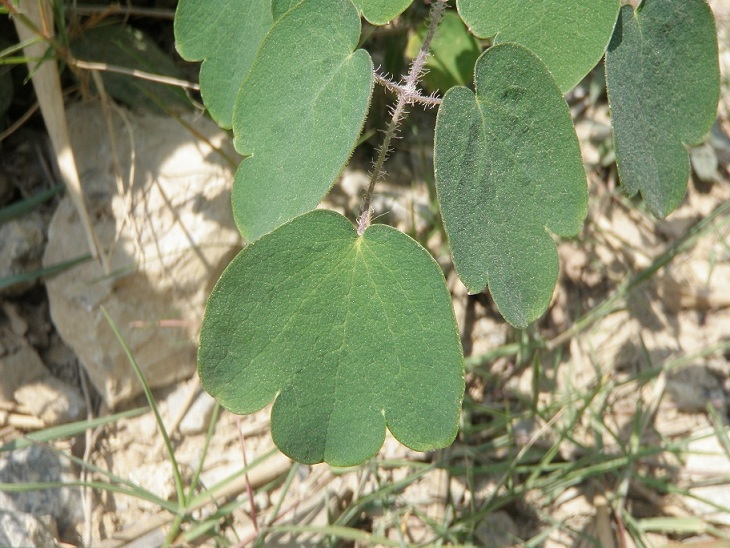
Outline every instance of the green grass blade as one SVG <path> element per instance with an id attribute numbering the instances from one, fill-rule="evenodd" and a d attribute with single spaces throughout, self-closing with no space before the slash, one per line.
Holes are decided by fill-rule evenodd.
<path id="1" fill-rule="evenodd" d="M 49 489 L 58 489 L 66 487 L 89 487 L 94 489 L 112 492 L 144 500 L 152 503 L 164 509 L 174 513 L 178 510 L 177 504 L 161 498 L 141 488 L 125 488 L 115 484 L 111 483 L 92 481 L 71 481 L 67 482 L 48 482 L 16 483 L 0 483 L 0 492 L 11 493 L 16 493 L 34 491 Z"/>
<path id="2" fill-rule="evenodd" d="M 49 442 L 54 440 L 76 436 L 84 432 L 88 429 L 107 425 L 123 418 L 130 418 L 140 416 L 146 412 L 147 408 L 138 408 L 126 411 L 85 421 L 76 422 L 48 428 L 40 431 L 31 433 L 21 438 L 8 442 L 0 447 L 0 453 L 24 448 L 39 442 Z"/>
<path id="3" fill-rule="evenodd" d="M 0 51 L 0 59 L 3 59 L 17 52 L 22 50 L 24 48 L 40 42 L 43 40 L 39 37 L 34 37 L 29 39 L 12 45 Z"/>
<path id="4" fill-rule="evenodd" d="M 323 526 L 295 525 L 281 525 L 269 529 L 269 533 L 308 533 L 319 534 L 326 537 L 330 537 L 362 543 L 367 546 L 381 545 L 382 546 L 403 546 L 400 542 L 380 536 L 373 535 L 362 530 L 348 527 L 335 525 Z"/>
<path id="5" fill-rule="evenodd" d="M 65 188 L 65 185 L 60 184 L 21 201 L 16 202 L 4 208 L 0 209 L 0 224 L 12 219 L 23 215 L 36 209 L 41 204 L 47 201 Z"/>
<path id="6" fill-rule="evenodd" d="M 199 464 L 195 471 L 194 475 L 189 487 L 187 499 L 191 499 L 198 484 L 200 479 L 204 464 L 215 429 L 216 424 L 218 419 L 221 407 L 216 401 L 210 421 L 206 437 L 201 455 Z"/>
<path id="7" fill-rule="evenodd" d="M 87 254 L 82 256 L 28 272 L 13 275 L 0 279 L 0 291 L 18 284 L 36 280 L 40 278 L 49 277 L 88 261 L 92 259 L 91 255 Z"/>
<path id="8" fill-rule="evenodd" d="M 119 330 L 116 324 L 109 314 L 105 307 L 101 305 L 100 309 L 123 349 L 135 373 L 143 388 L 146 397 L 155 417 L 159 429 L 164 441 L 167 450 L 175 481 L 178 503 L 183 508 L 186 504 L 186 500 L 185 493 L 179 466 L 176 460 L 170 439 L 150 388 L 141 370 L 128 345 Z"/>

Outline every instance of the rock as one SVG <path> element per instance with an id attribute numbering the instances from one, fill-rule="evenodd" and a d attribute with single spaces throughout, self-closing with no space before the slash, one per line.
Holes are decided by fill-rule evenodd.
<path id="1" fill-rule="evenodd" d="M 53 548 L 60 546 L 56 541 L 55 524 L 50 516 L 37 517 L 28 513 L 11 512 L 0 510 L 0 546 L 14 546 L 18 547 L 33 546 Z"/>
<path id="2" fill-rule="evenodd" d="M 17 306 L 8 302 L 4 302 L 2 305 L 2 311 L 9 322 L 9 326 L 13 333 L 19 336 L 25 336 L 28 331 L 28 323 L 22 316 L 19 311 Z"/>
<path id="3" fill-rule="evenodd" d="M 440 523 L 444 522 L 445 512 L 445 508 L 449 494 L 449 476 L 447 471 L 443 469 L 435 469 L 425 473 L 422 478 L 408 485 L 404 490 L 401 497 L 405 504 L 409 506 L 418 506 L 425 509 L 425 513 L 427 517 L 435 522 Z"/>
<path id="4" fill-rule="evenodd" d="M 201 390 L 189 411 L 185 416 L 180 425 L 180 432 L 187 435 L 193 435 L 206 432 L 208 428 L 216 403 L 214 399 L 204 391 Z"/>
<path id="5" fill-rule="evenodd" d="M 481 546 L 512 546 L 518 544 L 519 539 L 517 526 L 507 512 L 501 511 L 487 513 L 484 517 L 475 530 L 475 536 Z"/>
<path id="6" fill-rule="evenodd" d="M 0 279 L 8 278 L 40 268 L 43 251 L 45 223 L 42 216 L 37 213 L 31 213 L 20 218 L 7 221 L 0 225 Z M 2 293 L 13 295 L 19 295 L 26 291 L 34 285 L 35 281 L 25 281 L 13 285 L 0 291 Z"/>
<path id="7" fill-rule="evenodd" d="M 78 487 L 64 487 L 58 488 L 9 493 L 0 492 L 0 511 L 16 516 L 23 514 L 30 514 L 34 516 L 50 516 L 58 526 L 61 536 L 83 520 L 80 491 Z M 34 445 L 26 448 L 4 453 L 0 459 L 0 483 L 23 484 L 41 482 L 52 482 L 57 483 L 75 481 L 79 480 L 72 472 L 70 463 L 60 461 L 58 456 L 50 449 L 40 445 Z M 47 546 L 42 543 L 37 546 Z"/>
<path id="8" fill-rule="evenodd" d="M 724 406 L 724 392 L 721 380 L 712 373 L 711 369 L 698 363 L 669 371 L 666 377 L 666 391 L 679 410 L 686 412 L 705 412 L 710 402 L 722 411 Z"/>
<path id="9" fill-rule="evenodd" d="M 688 476 L 691 481 L 702 483 L 712 479 L 730 475 L 730 460 L 717 435 L 710 430 L 703 432 L 697 432 L 695 438 L 688 444 L 686 463 L 683 475 Z M 708 521 L 730 525 L 730 513 L 717 508 L 730 508 L 730 491 L 725 484 L 689 488 L 690 496 L 682 497 L 683 502 L 692 509 L 696 516 Z M 725 435 L 730 435 L 730 429 L 726 429 Z"/>
<path id="10" fill-rule="evenodd" d="M 161 387 L 190 376 L 196 368 L 196 342 L 206 299 L 220 273 L 240 247 L 240 237 L 233 223 L 230 202 L 231 168 L 213 148 L 209 142 L 233 155 L 227 135 L 205 117 L 184 115 L 184 122 L 209 141 L 195 137 L 174 119 L 147 114 L 124 113 L 126 124 L 116 113 L 113 122 L 122 181 L 117 181 L 107 125 L 99 106 L 75 106 L 67 112 L 73 145 L 97 239 L 108 254 L 108 272 L 97 262 L 88 262 L 47 280 L 51 317 L 63 340 L 74 350 L 98 392 L 110 408 L 141 393 L 141 387 L 123 350 L 101 310 L 103 305 L 127 342 L 146 379 L 152 387 Z M 51 223 L 43 264 L 51 265 L 87 254 L 86 238 L 70 200 L 66 197 L 59 205 Z M 122 195 L 116 189 L 124 184 Z"/>
<path id="11" fill-rule="evenodd" d="M 16 401 L 28 408 L 33 415 L 43 420 L 46 425 L 57 425 L 84 419 L 86 412 L 86 404 L 81 394 L 72 386 L 54 377 L 48 376 L 41 380 L 23 385 L 15 391 L 14 396 Z"/>
<path id="12" fill-rule="evenodd" d="M 206 432 L 216 403 L 214 399 L 199 387 L 196 391 L 195 398 L 180 423 L 179 428 L 180 433 L 187 435 L 193 435 Z M 187 384 L 180 387 L 173 392 L 168 399 L 169 413 L 170 418 L 177 417 L 189 396 L 191 387 Z"/>
<path id="13" fill-rule="evenodd" d="M 0 327 L 0 337 L 5 348 L 5 355 L 0 355 L 0 400 L 13 401 L 15 392 L 21 386 L 47 376 L 48 372 L 35 350 L 27 343 L 23 337 L 9 333 Z"/>

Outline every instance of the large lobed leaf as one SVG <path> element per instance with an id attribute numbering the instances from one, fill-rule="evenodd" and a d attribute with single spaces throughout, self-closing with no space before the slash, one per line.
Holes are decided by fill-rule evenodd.
<path id="1" fill-rule="evenodd" d="M 268 31 L 236 100 L 233 119 L 234 143 L 239 153 L 253 156 L 243 161 L 236 174 L 232 200 L 235 220 L 244 238 L 250 242 L 300 214 L 313 209 L 329 190 L 353 149 L 366 115 L 372 90 L 372 63 L 368 53 L 356 48 L 360 37 L 360 20 L 358 12 L 350 0 L 303 0 L 289 9 L 290 2 L 284 4 L 287 9 Z"/>
<path id="2" fill-rule="evenodd" d="M 514 42 L 525 46 L 535 53 L 549 68 L 564 93 L 577 84 L 600 60 L 610 39 L 620 5 L 618 0 L 457 0 L 457 7 L 460 15 L 478 37 L 495 37 L 495 43 Z"/>
<path id="3" fill-rule="evenodd" d="M 475 68 L 476 95 L 465 87 L 453 87 L 445 96 L 437 117 L 435 141 L 435 169 L 438 198 L 457 273 L 471 293 L 482 291 L 486 283 L 504 319 L 518 327 L 524 327 L 543 313 L 549 303 L 558 276 L 558 255 L 550 233 L 565 236 L 576 235 L 587 213 L 587 185 L 578 143 L 568 108 L 558 87 L 544 64 L 526 48 L 511 43 L 490 48 L 479 59 Z"/>
<path id="4" fill-rule="evenodd" d="M 191 61 L 203 61 L 200 72 L 201 95 L 213 119 L 222 127 L 231 128 L 234 101 L 240 87 L 253 62 L 260 45 L 273 23 L 271 0 L 246 0 L 242 2 L 226 0 L 179 0 L 174 24 L 176 47 L 182 58 Z"/>
<path id="5" fill-rule="evenodd" d="M 203 385 L 222 405 L 236 413 L 253 413 L 275 399 L 271 418 L 273 439 L 284 453 L 305 464 L 324 461 L 338 466 L 355 465 L 372 456 L 383 444 L 386 425 L 397 439 L 419 452 L 449 445 L 455 437 L 464 385 L 463 357 L 451 303 L 440 268 L 427 251 L 409 237 L 388 226 L 374 225 L 360 237 L 346 218 L 330 211 L 316 210 L 291 221 L 244 249 L 229 265 L 210 296 L 202 328 L 198 368 Z"/>
<path id="6" fill-rule="evenodd" d="M 367 20 L 374 25 L 384 25 L 402 13 L 414 0 L 352 0 Z"/>
<path id="7" fill-rule="evenodd" d="M 623 188 L 630 196 L 640 192 L 649 209 L 660 218 L 666 216 L 679 205 L 685 195 L 690 167 L 686 145 L 700 143 L 715 119 L 720 90 L 720 79 L 716 33 L 713 15 L 705 0 L 645 0 L 635 12 L 630 6 L 624 6 L 606 55 L 606 76 L 618 169 Z"/>

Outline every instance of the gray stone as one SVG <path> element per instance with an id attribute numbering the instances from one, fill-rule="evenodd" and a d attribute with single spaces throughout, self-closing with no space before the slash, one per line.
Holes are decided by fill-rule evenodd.
<path id="1" fill-rule="evenodd" d="M 46 547 L 51 548 L 59 546 L 56 540 L 55 524 L 50 516 L 40 518 L 30 514 L 0 510 L 0 546 L 17 547 Z"/>
<path id="2" fill-rule="evenodd" d="M 75 155 L 83 176 L 84 191 L 97 238 L 108 255 L 108 271 L 96 262 L 88 262 L 47 281 L 51 318 L 64 341 L 74 350 L 98 392 L 110 408 L 141 393 L 141 387 L 123 349 L 100 309 L 103 305 L 126 340 L 149 385 L 158 388 L 191 376 L 195 370 L 197 339 L 206 299 L 218 276 L 240 247 L 240 237 L 231 217 L 230 193 L 233 171 L 209 143 L 233 153 L 226 134 L 202 116 L 186 115 L 184 121 L 207 139 L 208 143 L 191 134 L 176 119 L 125 112 L 126 122 L 116 113 L 113 122 L 122 181 L 116 181 L 114 161 L 106 120 L 98 106 L 75 106 L 68 111 L 68 118 Z M 69 198 L 61 201 L 52 221 L 43 264 L 49 265 L 88 254 L 85 235 Z"/>
<path id="3" fill-rule="evenodd" d="M 507 512 L 499 511 L 486 514 L 477 527 L 475 535 L 481 545 L 490 547 L 509 546 L 518 544 L 519 539 L 517 526 Z"/>
<path id="4" fill-rule="evenodd" d="M 708 403 L 712 403 L 721 408 L 724 404 L 724 394 L 721 380 L 709 368 L 702 364 L 694 364 L 667 372 L 666 391 L 679 410 L 686 412 L 705 412 Z"/>
<path id="5" fill-rule="evenodd" d="M 44 233 L 45 223 L 42 216 L 37 213 L 32 213 L 19 218 L 5 222 L 0 225 L 0 278 L 7 278 L 40 268 L 45 238 Z M 34 285 L 35 281 L 26 281 L 1 290 L 0 293 L 19 295 Z"/>
<path id="6" fill-rule="evenodd" d="M 72 528 L 83 519 L 79 487 L 65 487 L 17 492 L 0 492 L 0 510 L 13 515 L 28 514 L 35 516 L 51 516 L 62 533 Z M 5 453 L 0 456 L 0 483 L 25 484 L 43 482 L 63 483 L 77 480 L 68 462 L 62 462 L 52 450 L 43 446 L 36 445 Z"/>

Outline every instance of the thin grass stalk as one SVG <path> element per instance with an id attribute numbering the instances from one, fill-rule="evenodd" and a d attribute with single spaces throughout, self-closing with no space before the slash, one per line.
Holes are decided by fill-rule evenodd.
<path id="1" fill-rule="evenodd" d="M 182 478 L 178 464 L 176 460 L 173 447 L 151 390 L 140 368 L 129 347 L 114 321 L 104 306 L 100 306 L 101 311 L 126 355 L 138 379 L 141 384 L 146 397 L 155 417 L 160 432 L 164 440 L 172 470 L 176 488 L 179 510 L 186 506 L 186 498 Z"/>

